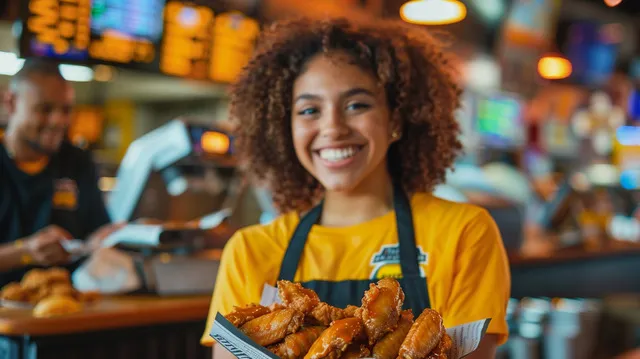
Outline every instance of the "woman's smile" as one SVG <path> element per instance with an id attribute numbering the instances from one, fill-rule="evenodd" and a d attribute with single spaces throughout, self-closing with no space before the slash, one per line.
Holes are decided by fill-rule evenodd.
<path id="1" fill-rule="evenodd" d="M 347 146 L 336 146 L 328 147 L 318 150 L 313 151 L 314 159 L 319 160 L 320 164 L 331 169 L 340 169 L 351 165 L 359 159 L 360 155 L 365 147 L 364 145 L 349 145 Z"/>

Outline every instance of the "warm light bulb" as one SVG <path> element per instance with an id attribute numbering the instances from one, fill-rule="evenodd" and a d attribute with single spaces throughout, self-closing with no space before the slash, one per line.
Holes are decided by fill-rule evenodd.
<path id="1" fill-rule="evenodd" d="M 607 6 L 612 7 L 618 6 L 622 1 L 623 0 L 606 0 L 604 1 Z"/>
<path id="2" fill-rule="evenodd" d="M 562 79 L 566 78 L 570 76 L 572 72 L 572 65 L 570 61 L 562 57 L 556 56 L 545 56 L 539 60 L 538 67 L 538 72 L 542 78 L 555 80 Z"/>
<path id="3" fill-rule="evenodd" d="M 409 23 L 424 25 L 441 25 L 455 23 L 461 21 L 466 17 L 467 11 L 466 6 L 458 0 L 412 0 L 404 4 L 400 9 L 400 15 L 403 20 Z"/>

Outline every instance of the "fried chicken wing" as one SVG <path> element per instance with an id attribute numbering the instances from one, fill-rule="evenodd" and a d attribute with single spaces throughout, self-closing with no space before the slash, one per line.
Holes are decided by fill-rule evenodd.
<path id="1" fill-rule="evenodd" d="M 306 327 L 295 333 L 288 335 L 282 343 L 275 344 L 268 348 L 269 350 L 282 359 L 298 359 L 303 358 L 306 353 L 308 352 L 312 345 L 326 328 L 321 326 L 314 326 L 310 327 Z"/>
<path id="2" fill-rule="evenodd" d="M 397 326 L 405 297 L 400 285 L 396 280 L 389 278 L 381 279 L 377 284 L 371 284 L 369 290 L 365 292 L 362 302 L 361 311 L 357 311 L 357 315 L 361 316 L 370 345 L 373 345 L 385 335 L 394 330 Z"/>
<path id="3" fill-rule="evenodd" d="M 297 332 L 303 323 L 304 314 L 294 309 L 287 309 L 277 310 L 247 322 L 239 328 L 242 332 L 251 338 L 258 344 L 262 346 L 267 346 L 283 340 L 288 335 Z"/>
<path id="4" fill-rule="evenodd" d="M 269 308 L 259 305 L 252 304 L 242 307 L 234 307 L 233 311 L 224 317 L 236 327 L 240 327 L 249 321 L 255 319 L 259 317 L 267 314 L 271 312 Z"/>
<path id="5" fill-rule="evenodd" d="M 445 332 L 443 324 L 443 319 L 437 311 L 430 309 L 425 309 L 420 315 L 414 323 L 402 344 L 399 353 L 399 358 L 404 359 L 424 359 L 429 358 L 429 354 L 434 350 L 441 340 Z"/>
<path id="6" fill-rule="evenodd" d="M 308 324 L 315 325 L 329 326 L 333 321 L 345 318 L 344 310 L 334 307 L 324 302 L 321 302 L 317 294 L 312 290 L 304 288 L 298 283 L 294 283 L 287 281 L 279 281 L 277 284 L 280 297 L 286 307 L 295 309 L 302 312 L 307 316 L 306 321 Z"/>
<path id="7" fill-rule="evenodd" d="M 323 359 L 321 358 L 337 359 L 347 348 L 350 344 L 360 337 L 363 332 L 363 326 L 360 318 L 346 318 L 340 320 L 334 321 L 329 328 L 325 330 L 313 344 L 303 359 Z"/>
<path id="8" fill-rule="evenodd" d="M 413 323 L 413 314 L 411 310 L 406 310 L 401 313 L 401 317 L 398 324 L 397 328 L 393 331 L 384 336 L 381 340 L 376 343 L 372 351 L 372 357 L 378 359 L 397 359 L 400 348 L 410 329 Z"/>
<path id="9" fill-rule="evenodd" d="M 277 283 L 279 296 L 286 307 L 295 309 L 305 314 L 310 313 L 320 302 L 318 295 L 312 290 L 304 288 L 298 283 L 294 283 L 282 280 Z"/>
<path id="10" fill-rule="evenodd" d="M 29 295 L 28 291 L 23 288 L 20 283 L 13 282 L 4 286 L 0 292 L 0 299 L 4 300 L 15 301 L 23 301 L 27 300 Z"/>
<path id="11" fill-rule="evenodd" d="M 353 359 L 366 358 L 370 356 L 371 352 L 364 344 L 355 343 L 350 345 L 344 353 L 340 357 L 340 359 Z"/>
<path id="12" fill-rule="evenodd" d="M 357 316 L 356 315 L 356 313 L 360 307 L 352 305 L 348 305 L 343 311 L 345 318 L 349 318 Z"/>
<path id="13" fill-rule="evenodd" d="M 429 355 L 427 359 L 448 359 L 448 354 L 452 347 L 453 343 L 451 337 L 445 332 L 442 338 L 436 347 Z"/>
<path id="14" fill-rule="evenodd" d="M 45 270 L 36 268 L 29 271 L 24 275 L 21 281 L 22 287 L 27 290 L 36 290 L 48 283 L 48 276 Z"/>
<path id="15" fill-rule="evenodd" d="M 325 326 L 329 326 L 333 321 L 339 320 L 345 318 L 344 310 L 330 305 L 324 302 L 320 302 L 317 306 L 313 308 L 309 314 L 309 321 L 316 324 Z"/>

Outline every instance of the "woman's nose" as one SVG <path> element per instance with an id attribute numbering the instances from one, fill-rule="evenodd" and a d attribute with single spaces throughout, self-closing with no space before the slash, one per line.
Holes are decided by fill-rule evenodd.
<path id="1" fill-rule="evenodd" d="M 321 124 L 321 132 L 322 136 L 336 138 L 349 134 L 349 128 L 347 125 L 345 117 L 343 113 L 338 109 L 334 110 L 325 112 L 323 117 L 320 122 Z"/>

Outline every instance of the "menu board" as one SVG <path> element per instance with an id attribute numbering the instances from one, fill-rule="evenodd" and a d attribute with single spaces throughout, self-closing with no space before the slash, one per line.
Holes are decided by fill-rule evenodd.
<path id="1" fill-rule="evenodd" d="M 91 64 L 99 63 L 161 73 L 174 76 L 219 82 L 231 82 L 252 54 L 255 40 L 260 30 L 258 22 L 238 12 L 227 9 L 218 9 L 179 0 L 29 0 L 22 2 L 21 17 L 23 25 L 20 41 L 20 57 L 47 57 L 70 63 Z"/>

